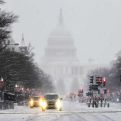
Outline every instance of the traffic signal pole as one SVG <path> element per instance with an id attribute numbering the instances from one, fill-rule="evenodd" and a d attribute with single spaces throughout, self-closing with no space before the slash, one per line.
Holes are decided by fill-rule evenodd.
<path id="1" fill-rule="evenodd" d="M 90 76 L 89 77 L 90 82 L 89 87 L 89 93 L 88 91 L 87 96 L 89 96 L 91 100 L 90 100 L 89 104 L 89 108 L 92 103 L 92 107 L 98 107 L 99 103 L 100 100 L 101 104 L 100 104 L 102 108 L 103 101 L 104 103 L 104 107 L 106 104 L 106 99 L 107 89 L 105 88 L 107 81 L 105 77 L 99 76 L 94 76 L 92 75 Z M 105 103 L 104 101 L 105 100 Z"/>

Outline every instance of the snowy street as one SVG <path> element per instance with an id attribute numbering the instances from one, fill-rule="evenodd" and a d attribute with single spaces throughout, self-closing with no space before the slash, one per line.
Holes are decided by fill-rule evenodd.
<path id="1" fill-rule="evenodd" d="M 0 111 L 0 121 L 120 121 L 121 115 L 121 104 L 111 104 L 111 107 L 109 108 L 105 107 L 99 108 L 88 108 L 86 104 L 82 104 L 77 102 L 71 102 L 65 101 L 63 104 L 63 111 L 59 112 L 54 110 L 47 110 L 46 112 L 42 112 L 39 108 L 35 108 L 31 109 L 28 107 L 20 106 L 16 106 L 14 110 L 4 110 Z"/>
<path id="2" fill-rule="evenodd" d="M 121 0 L 0 0 L 0 121 L 121 121 L 121 12 Z"/>

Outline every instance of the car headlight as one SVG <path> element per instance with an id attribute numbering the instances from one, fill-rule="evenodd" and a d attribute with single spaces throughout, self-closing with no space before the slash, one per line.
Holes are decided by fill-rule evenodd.
<path id="1" fill-rule="evenodd" d="M 62 106 L 62 104 L 60 100 L 61 99 L 58 99 L 55 104 L 55 105 L 58 111 L 59 110 L 60 110 Z"/>
<path id="2" fill-rule="evenodd" d="M 34 105 L 34 100 L 32 98 L 29 102 L 29 105 L 32 106 Z"/>
<path id="3" fill-rule="evenodd" d="M 40 99 L 39 101 L 39 105 L 42 109 L 46 109 L 47 107 L 47 103 L 45 99 Z"/>

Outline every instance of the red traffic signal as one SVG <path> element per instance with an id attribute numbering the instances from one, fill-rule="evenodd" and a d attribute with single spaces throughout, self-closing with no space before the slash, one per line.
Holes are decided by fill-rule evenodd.
<path id="1" fill-rule="evenodd" d="M 104 76 L 103 78 L 103 86 L 105 86 L 107 82 L 106 78 Z"/>

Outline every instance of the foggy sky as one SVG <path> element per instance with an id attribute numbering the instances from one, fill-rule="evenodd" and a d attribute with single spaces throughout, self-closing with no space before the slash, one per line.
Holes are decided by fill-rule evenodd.
<path id="1" fill-rule="evenodd" d="M 49 36 L 49 34 L 56 26 L 58 22 L 59 11 L 61 7 L 63 10 L 64 22 L 66 26 L 70 31 L 71 32 L 74 39 L 75 45 L 77 48 L 78 59 L 79 57 L 81 63 L 87 63 L 90 59 L 91 61 L 92 59 L 93 63 L 103 64 L 107 64 L 115 58 L 115 54 L 120 50 L 121 50 L 121 0 L 6 0 L 6 4 L 1 7 L 8 11 L 12 11 L 13 12 L 19 16 L 19 20 L 13 27 L 13 38 L 16 42 L 20 42 L 22 34 L 23 31 L 25 37 L 26 43 L 30 42 L 34 48 L 35 56 L 35 61 L 39 63 L 40 64 L 42 56 L 44 55 L 44 50 L 47 43 L 47 40 Z"/>

